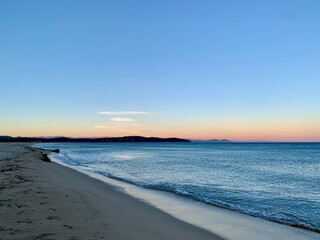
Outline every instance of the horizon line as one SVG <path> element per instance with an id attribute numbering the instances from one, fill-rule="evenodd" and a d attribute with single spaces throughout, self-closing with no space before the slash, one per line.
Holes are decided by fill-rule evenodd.
<path id="1" fill-rule="evenodd" d="M 238 143 L 320 143 L 320 140 L 313 141 L 295 140 L 241 140 L 237 139 L 235 140 L 224 138 L 187 138 L 171 136 L 170 137 L 166 137 L 148 136 L 150 137 L 139 135 L 135 135 L 113 136 L 105 136 L 101 137 L 93 136 L 89 137 L 81 136 L 83 137 L 63 136 L 18 136 L 4 135 L 0 135 L 0 139 L 3 138 L 7 137 L 14 138 L 71 138 L 78 139 L 93 138 L 91 139 L 97 138 L 95 139 L 104 138 L 115 138 L 130 137 L 134 137 L 155 138 L 159 138 L 163 139 L 168 138 L 175 138 L 187 140 L 192 141 L 202 141 L 213 142 L 215 141 L 229 143 L 227 142 Z"/>

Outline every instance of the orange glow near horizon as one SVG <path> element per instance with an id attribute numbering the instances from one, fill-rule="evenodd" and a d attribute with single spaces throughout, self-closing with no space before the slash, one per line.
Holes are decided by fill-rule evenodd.
<path id="1" fill-rule="evenodd" d="M 311 121 L 308 123 L 304 122 L 300 123 L 294 123 L 280 122 L 276 124 L 272 123 L 251 122 L 233 123 L 217 123 L 213 124 L 207 123 L 164 124 L 160 124 L 140 126 L 104 128 L 99 126 L 95 127 L 91 125 L 81 124 L 63 124 L 53 124 L 49 126 L 43 125 L 37 125 L 37 127 L 19 125 L 7 127 L 6 129 L 0 129 L 0 135 L 23 136 L 28 136 L 32 137 L 41 136 L 57 136 L 80 137 L 115 137 L 133 135 L 137 135 L 149 137 L 175 137 L 193 139 L 227 139 L 237 141 L 260 141 L 320 141 L 320 128 L 318 123 Z"/>

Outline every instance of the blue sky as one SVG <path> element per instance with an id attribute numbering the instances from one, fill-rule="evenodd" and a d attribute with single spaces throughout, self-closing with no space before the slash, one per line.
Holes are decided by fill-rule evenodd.
<path id="1" fill-rule="evenodd" d="M 296 1 L 147 1 L 14 1 L 5 0 L 0 2 L 0 134 L 22 135 L 116 136 L 137 134 L 142 135 L 173 136 L 199 138 L 213 138 L 285 140 L 320 140 L 320 90 L 320 33 L 317 29 L 320 24 L 320 1 Z M 111 120 L 119 117 L 119 112 L 140 111 L 149 114 L 120 114 L 122 118 L 134 120 L 130 122 Z M 118 113 L 113 115 L 97 114 L 102 111 Z"/>

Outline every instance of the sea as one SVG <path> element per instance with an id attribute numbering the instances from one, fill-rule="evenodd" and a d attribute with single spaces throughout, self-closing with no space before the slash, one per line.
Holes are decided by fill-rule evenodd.
<path id="1" fill-rule="evenodd" d="M 52 157 L 58 161 L 75 168 L 80 168 L 107 177 L 148 189 L 171 193 L 209 205 L 225 208 L 273 221 L 320 232 L 320 143 L 216 143 L 193 142 L 189 143 L 42 143 L 35 146 L 50 149 L 60 148 L 61 153 L 53 153 Z"/>

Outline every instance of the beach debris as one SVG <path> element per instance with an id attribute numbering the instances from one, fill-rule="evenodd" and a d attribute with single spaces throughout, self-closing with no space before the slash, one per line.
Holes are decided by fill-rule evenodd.
<path id="1" fill-rule="evenodd" d="M 51 162 L 50 157 L 49 159 L 48 154 L 44 153 L 42 153 L 41 160 L 45 162 Z"/>

